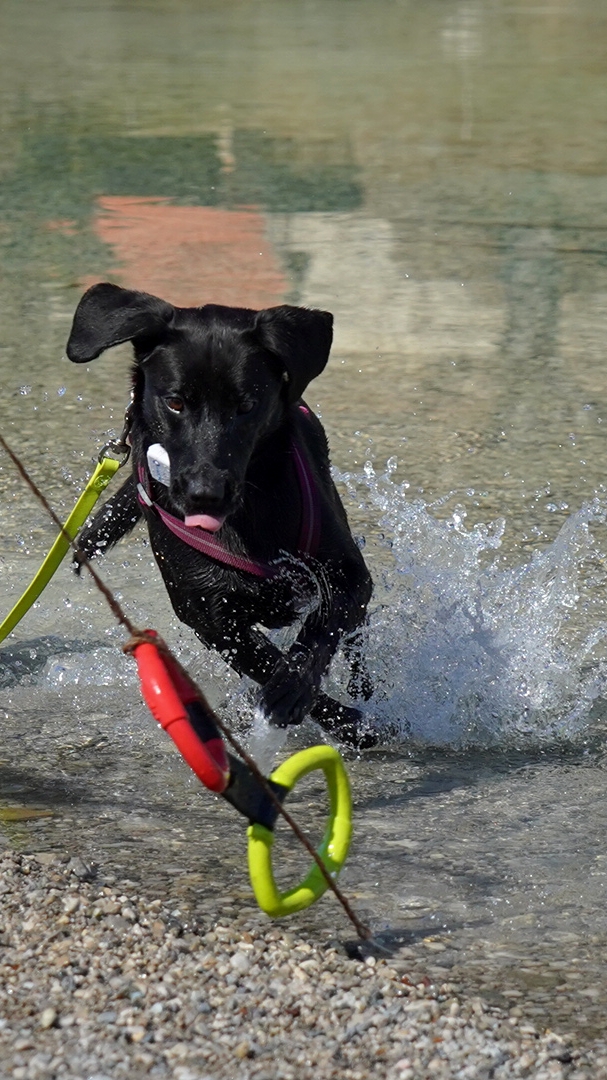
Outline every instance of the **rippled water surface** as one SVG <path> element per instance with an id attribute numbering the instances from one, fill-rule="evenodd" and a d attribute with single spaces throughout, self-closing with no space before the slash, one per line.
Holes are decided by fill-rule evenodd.
<path id="1" fill-rule="evenodd" d="M 331 363 L 306 396 L 327 426 L 338 483 L 376 581 L 366 649 L 377 683 L 368 718 L 384 733 L 385 746 L 349 761 L 356 808 L 356 841 L 341 881 L 384 942 L 432 980 L 450 978 L 559 1029 L 601 1032 L 607 999 L 606 871 L 607 495 L 605 484 L 607 289 L 607 13 L 600 0 L 515 4 L 500 0 L 345 0 L 259 2 L 4 0 L 0 14 L 0 426 L 60 512 L 71 507 L 107 434 L 119 431 L 128 393 L 128 350 L 121 347 L 86 368 L 71 366 L 63 353 L 73 311 L 84 286 L 105 278 L 185 304 L 213 302 L 262 307 L 289 301 L 332 310 L 337 329 Z M 1 805 L 51 811 L 50 816 L 3 823 L 7 841 L 29 851 L 59 849 L 99 863 L 99 874 L 128 876 L 202 913 L 252 903 L 244 866 L 244 831 L 232 812 L 201 791 L 141 705 L 135 675 L 103 599 L 65 566 L 0 651 Z M 104 560 L 103 574 L 136 622 L 158 627 L 242 733 L 251 721 L 246 689 L 175 620 L 140 532 Z M 24 588 L 53 538 L 53 529 L 5 459 L 0 464 L 0 603 L 7 611 Z M 315 933 L 348 934 L 341 915 L 329 899 L 293 921 Z M 299 817 L 319 828 L 319 791 L 313 785 L 293 795 Z M 319 734 L 304 724 L 285 749 L 309 745 Z M 287 871 L 300 864 L 285 840 L 280 846 Z M 328 679 L 337 691 L 344 685 L 339 657 Z"/>

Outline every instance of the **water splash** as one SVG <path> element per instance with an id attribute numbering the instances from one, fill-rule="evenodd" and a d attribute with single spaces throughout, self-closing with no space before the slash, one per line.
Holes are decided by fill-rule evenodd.
<path id="1" fill-rule="evenodd" d="M 553 541 L 531 555 L 504 558 L 505 520 L 467 527 L 465 507 L 455 507 L 447 517 L 446 503 L 437 511 L 394 480 L 396 461 L 391 459 L 385 472 L 377 473 L 369 462 L 361 474 L 333 473 L 357 508 L 357 516 L 368 524 L 365 552 L 376 583 L 365 650 L 377 690 L 365 709 L 370 724 L 400 738 L 438 745 L 538 745 L 573 739 L 586 732 L 601 699 L 607 696 L 607 562 L 605 534 L 607 500 L 595 498 L 570 515 Z M 107 635 L 107 612 L 94 596 L 61 617 L 67 640 L 48 633 L 48 612 L 63 594 L 60 581 L 32 625 L 42 637 L 8 644 L 0 652 L 0 687 L 40 684 L 68 695 L 88 687 L 133 689 L 137 678 Z M 256 749 L 271 765 L 275 756 L 274 731 L 254 721 L 250 683 L 240 681 L 216 654 L 204 652 L 192 634 L 172 622 L 168 639 L 185 651 L 182 658 L 232 723 L 243 732 L 251 730 Z M 134 620 L 166 627 L 166 597 L 161 583 L 146 579 L 145 594 Z M 349 676 L 343 655 L 334 663 L 327 690 L 340 698 Z M 136 564 L 124 587 L 129 595 L 140 596 L 142 580 Z M 288 647 L 293 635 L 275 639 L 280 648 Z"/>
<path id="2" fill-rule="evenodd" d="M 599 545 L 607 515 L 607 504 L 595 498 L 569 517 L 553 542 L 518 565 L 507 567 L 500 551 L 506 521 L 466 528 L 464 508 L 457 507 L 446 521 L 434 517 L 424 500 L 408 498 L 406 485 L 392 481 L 393 461 L 386 472 L 378 476 L 368 462 L 363 475 L 333 474 L 369 520 L 376 520 L 383 531 L 365 550 L 375 571 L 376 591 L 368 629 L 367 656 L 377 690 L 367 709 L 379 724 L 403 736 L 439 745 L 538 743 L 574 738 L 588 723 L 593 704 L 607 692 L 607 658 L 599 649 L 607 634 L 607 591 L 605 587 L 605 557 Z"/>
<path id="3" fill-rule="evenodd" d="M 64 687 L 130 687 L 138 684 L 134 665 L 125 663 L 125 657 L 115 648 L 103 646 L 98 648 L 92 648 L 86 651 L 75 651 L 68 655 L 55 656 L 50 659 L 44 673 L 46 687 L 57 689 Z"/>
<path id="4" fill-rule="evenodd" d="M 262 771 L 268 775 L 277 764 L 276 758 L 286 742 L 288 735 L 288 729 L 275 727 L 271 725 L 268 718 L 260 707 L 255 707 L 253 714 L 253 720 L 249 734 L 247 749 Z"/>

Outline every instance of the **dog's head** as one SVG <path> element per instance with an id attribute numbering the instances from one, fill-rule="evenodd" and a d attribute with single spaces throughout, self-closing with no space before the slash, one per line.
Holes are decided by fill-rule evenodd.
<path id="1" fill-rule="evenodd" d="M 135 352 L 133 436 L 143 454 L 152 443 L 160 443 L 169 454 L 171 473 L 170 498 L 177 512 L 208 529 L 217 529 L 238 505 L 247 469 L 258 444 L 283 423 L 287 411 L 301 396 L 309 382 L 325 369 L 332 341 L 332 316 L 327 312 L 284 305 L 257 311 L 212 305 L 196 308 L 179 308 L 150 295 L 105 283 L 91 287 L 78 304 L 67 348 L 68 357 L 77 364 L 91 361 L 107 348 L 131 340 Z"/>

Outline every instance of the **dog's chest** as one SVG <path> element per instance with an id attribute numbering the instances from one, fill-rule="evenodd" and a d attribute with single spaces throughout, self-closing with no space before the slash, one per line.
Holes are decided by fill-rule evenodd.
<path id="1" fill-rule="evenodd" d="M 169 532 L 155 516 L 148 516 L 148 526 L 152 549 L 173 605 L 180 617 L 195 629 L 203 629 L 205 625 L 261 624 L 271 629 L 291 624 L 313 605 L 319 592 L 319 585 L 313 570 L 302 557 L 284 552 L 269 564 L 271 572 L 267 577 L 261 577 L 243 570 L 235 569 L 191 548 Z M 230 549 L 240 555 L 255 559 L 256 553 L 247 550 L 232 538 Z"/>

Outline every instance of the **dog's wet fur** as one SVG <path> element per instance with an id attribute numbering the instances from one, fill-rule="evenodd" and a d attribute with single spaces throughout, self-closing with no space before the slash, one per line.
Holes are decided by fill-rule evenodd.
<path id="1" fill-rule="evenodd" d="M 328 446 L 322 425 L 312 413 L 297 407 L 308 384 L 325 369 L 332 341 L 332 316 L 326 312 L 284 305 L 259 311 L 215 305 L 181 309 L 148 294 L 104 283 L 87 290 L 76 310 L 67 349 L 70 361 L 87 363 L 112 346 L 131 340 L 135 356 L 130 434 L 133 472 L 82 532 L 77 543 L 88 558 L 108 550 L 145 514 L 152 548 L 177 616 L 192 628 L 204 644 L 219 651 L 236 671 L 260 684 L 259 703 L 274 725 L 299 724 L 307 714 L 341 741 L 356 746 L 373 745 L 374 735 L 364 729 L 360 710 L 333 700 L 320 691 L 321 679 L 342 639 L 353 672 L 348 689 L 354 697 L 368 698 L 372 691 L 360 649 L 361 633 L 372 588 L 370 575 L 349 528 L 347 517 L 331 477 Z M 230 551 L 266 562 L 280 559 L 281 573 L 265 580 L 216 561 L 190 547 L 170 532 L 154 509 L 142 508 L 137 497 L 138 468 L 145 465 L 148 447 L 157 442 L 165 448 L 170 458 L 170 487 L 152 481 L 153 500 L 175 516 L 208 515 L 223 523 L 216 535 Z M 321 537 L 315 558 L 297 552 L 303 508 L 292 449 L 294 439 L 305 454 L 318 492 Z M 282 653 L 261 630 L 292 625 L 302 619 L 293 647 Z"/>

